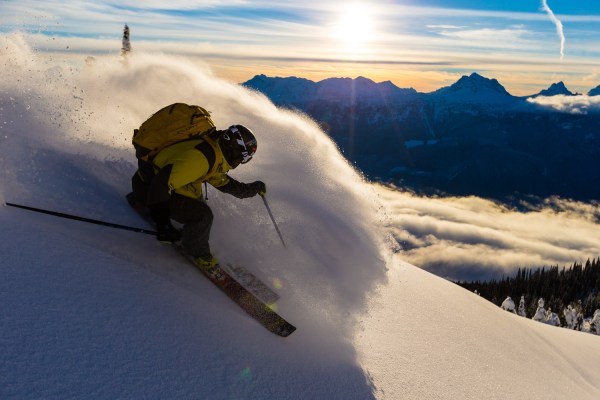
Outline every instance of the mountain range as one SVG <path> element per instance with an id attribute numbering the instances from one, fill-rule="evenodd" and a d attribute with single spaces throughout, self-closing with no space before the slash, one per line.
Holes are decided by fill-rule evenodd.
<path id="1" fill-rule="evenodd" d="M 513 96 L 496 80 L 473 73 L 448 86 L 429 93 L 421 93 L 412 88 L 400 88 L 389 81 L 378 83 L 366 78 L 331 78 L 318 82 L 296 77 L 283 78 L 258 75 L 242 85 L 264 94 L 277 105 L 302 111 L 318 122 L 340 148 L 346 157 L 370 179 L 395 184 L 420 193 L 458 195 L 474 195 L 506 201 L 520 200 L 525 196 L 543 198 L 554 195 L 580 200 L 597 199 L 600 194 L 600 169 L 596 160 L 600 145 L 600 117 L 594 109 L 568 113 L 538 103 L 537 98 L 553 96 L 577 98 L 561 81 L 531 96 Z M 590 90 L 586 96 L 600 95 L 599 86 Z"/>

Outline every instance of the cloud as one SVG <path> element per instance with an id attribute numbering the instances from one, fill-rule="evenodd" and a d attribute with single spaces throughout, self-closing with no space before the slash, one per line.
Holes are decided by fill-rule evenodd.
<path id="1" fill-rule="evenodd" d="M 492 47 L 500 47 L 509 48 L 514 47 L 516 42 L 525 43 L 525 39 L 531 32 L 526 30 L 521 26 L 514 26 L 507 28 L 482 28 L 472 29 L 456 27 L 440 26 L 433 26 L 429 27 L 440 35 L 449 38 L 453 38 L 468 41 L 471 45 L 489 48 Z"/>
<path id="2" fill-rule="evenodd" d="M 564 56 L 565 42 L 565 38 L 563 30 L 563 26 L 561 22 L 555 15 L 548 5 L 546 0 L 542 0 L 542 4 L 543 8 L 547 13 L 553 23 L 555 24 L 557 33 L 560 39 L 560 55 L 561 61 Z"/>
<path id="3" fill-rule="evenodd" d="M 600 112 L 600 96 L 595 96 L 581 95 L 573 96 L 558 95 L 547 97 L 541 96 L 534 98 L 528 98 L 527 101 L 544 107 L 552 108 L 558 111 L 574 114 L 587 114 L 591 112 Z"/>
<path id="4" fill-rule="evenodd" d="M 427 28 L 432 29 L 463 29 L 467 27 L 465 26 L 453 25 L 449 25 L 441 24 L 439 25 L 426 25 Z"/>
<path id="5" fill-rule="evenodd" d="M 398 251 L 407 261 L 441 276 L 456 279 L 482 279 L 514 274 L 519 267 L 563 266 L 600 256 L 600 231 L 597 224 L 600 219 L 600 204 L 583 203 L 554 198 L 548 199 L 540 206 L 528 206 L 528 211 L 520 212 L 498 203 L 475 197 L 449 198 L 427 198 L 379 186 L 376 189 L 388 213 L 387 224 L 398 246 Z"/>
<path id="6" fill-rule="evenodd" d="M 186 10 L 204 8 L 209 8 L 217 6 L 228 6 L 243 5 L 245 2 L 241 0 L 204 0 L 200 2 L 196 0 L 172 0 L 168 1 L 160 0 L 128 0 L 125 5 L 119 0 L 105 0 L 104 3 L 120 9 L 153 9 L 165 11 L 166 10 Z"/>

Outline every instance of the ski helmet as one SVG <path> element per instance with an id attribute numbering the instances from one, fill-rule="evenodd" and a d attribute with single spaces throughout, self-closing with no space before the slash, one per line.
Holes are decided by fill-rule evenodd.
<path id="1" fill-rule="evenodd" d="M 241 156 L 241 164 L 244 164 L 251 160 L 256 151 L 257 147 L 257 141 L 254 135 L 251 130 L 242 125 L 233 125 L 228 128 L 228 132 L 237 145 Z"/>

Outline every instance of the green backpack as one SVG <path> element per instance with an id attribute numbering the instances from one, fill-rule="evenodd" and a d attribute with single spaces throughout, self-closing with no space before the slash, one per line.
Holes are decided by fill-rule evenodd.
<path id="1" fill-rule="evenodd" d="M 210 113 L 205 109 L 199 106 L 180 103 L 174 103 L 159 110 L 144 122 L 140 125 L 139 129 L 135 129 L 132 141 L 136 151 L 136 156 L 139 160 L 147 162 L 151 160 L 156 154 L 166 147 L 175 143 L 192 138 L 200 137 L 210 133 L 216 130 L 215 124 L 210 117 Z"/>

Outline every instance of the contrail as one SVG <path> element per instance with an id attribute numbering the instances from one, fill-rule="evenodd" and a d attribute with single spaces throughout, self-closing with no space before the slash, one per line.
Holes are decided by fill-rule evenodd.
<path id="1" fill-rule="evenodd" d="M 561 43 L 560 50 L 560 59 L 562 60 L 564 56 L 565 38 L 561 21 L 557 18 L 553 12 L 549 7 L 546 0 L 542 0 L 542 4 L 543 8 L 548 14 L 551 20 L 556 26 L 556 31 L 560 38 Z"/>

